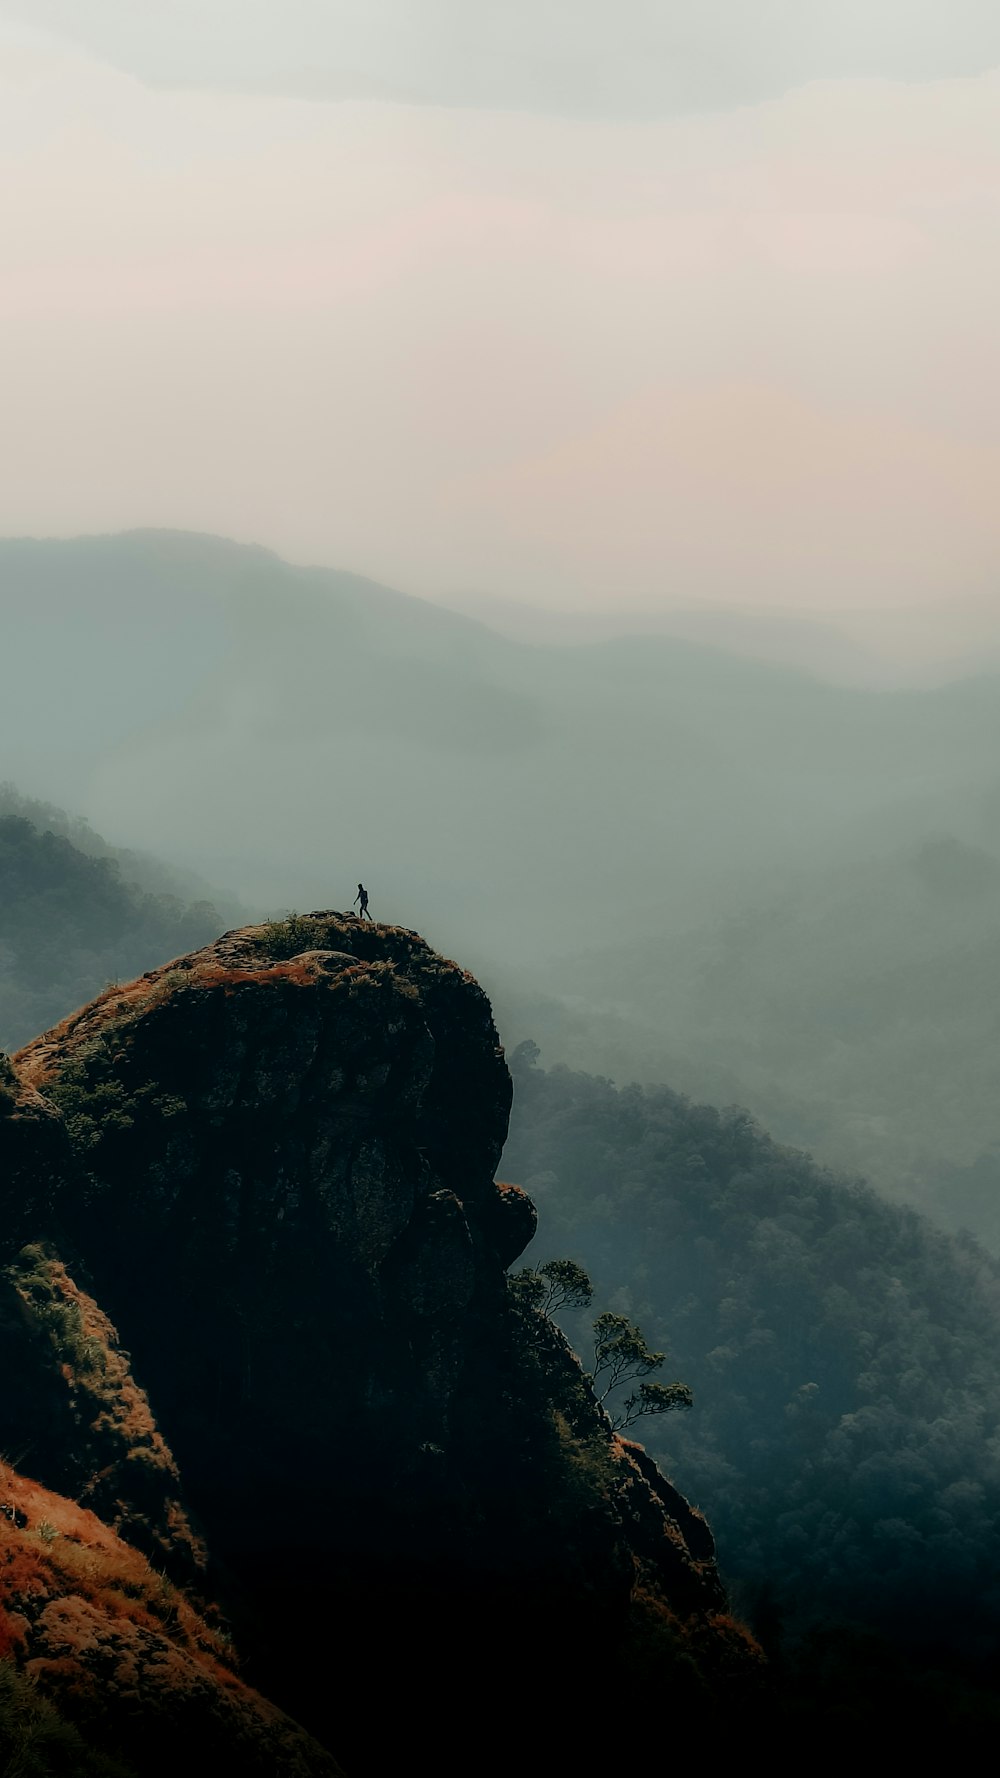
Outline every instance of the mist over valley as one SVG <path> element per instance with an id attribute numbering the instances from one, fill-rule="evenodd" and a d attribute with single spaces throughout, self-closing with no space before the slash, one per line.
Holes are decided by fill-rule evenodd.
<path id="1" fill-rule="evenodd" d="M 827 1760 L 980 1761 L 1000 1721 L 1000 369 L 997 353 L 1000 27 L 979 1 L 553 0 L 544 7 L 449 0 L 202 0 L 146 10 L 103 0 L 0 0 L 0 1771 L 25 1778 L 175 1778 L 179 1768 L 270 1778 L 384 1778 L 428 1764 L 440 1778 L 731 1764 L 752 1749 L 778 1774 Z"/>
<path id="2" fill-rule="evenodd" d="M 19 645 L 4 655 L 3 751 L 18 788 L 84 812 L 98 831 L 182 866 L 259 913 L 345 902 L 362 870 L 379 914 L 416 926 L 475 969 L 496 999 L 511 1044 L 533 1036 L 546 1058 L 626 1080 L 664 1081 L 703 1100 L 747 1105 L 774 1134 L 995 1243 L 997 988 L 1000 861 L 1000 702 L 991 676 L 889 691 L 839 684 L 684 638 L 615 636 L 599 641 L 531 644 L 348 574 L 292 567 L 267 552 L 208 538 L 142 533 L 72 542 L 0 541 L 4 629 Z M 58 698 L 50 690 L 51 637 L 60 637 Z"/>

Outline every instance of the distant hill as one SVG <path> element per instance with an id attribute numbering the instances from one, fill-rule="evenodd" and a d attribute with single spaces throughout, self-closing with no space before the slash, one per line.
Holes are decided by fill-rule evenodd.
<path id="1" fill-rule="evenodd" d="M 803 617 L 791 611 L 746 611 L 709 605 L 689 608 L 668 604 L 647 610 L 610 607 L 577 610 L 547 609 L 492 595 L 448 595 L 447 607 L 476 618 L 502 633 L 527 642 L 555 644 L 582 643 L 631 635 L 666 637 L 691 641 L 743 656 L 795 668 L 826 681 L 855 686 L 894 686 L 898 684 L 924 682 L 925 676 L 912 673 L 853 638 L 832 617 Z M 955 669 L 940 676 L 948 679 L 958 676 Z"/>
<path id="2" fill-rule="evenodd" d="M 992 1017 L 995 941 L 993 878 L 1000 858 L 1000 680 L 990 675 L 929 690 L 852 689 L 686 638 L 636 635 L 582 643 L 531 644 L 346 572 L 292 566 L 266 551 L 182 532 L 137 532 L 112 538 L 0 541 L 0 760 L 24 791 L 86 811 L 97 827 L 214 882 L 229 883 L 259 912 L 349 903 L 363 879 L 376 917 L 420 928 L 445 952 L 463 954 L 500 1004 L 510 1035 L 544 1035 L 546 1055 L 625 1078 L 666 1078 L 704 1098 L 743 1100 L 780 1134 L 932 1204 L 946 1191 L 956 1219 L 1000 1240 L 1000 1125 L 992 1110 L 1000 1042 Z M 92 972 L 69 987 L 60 1012 L 97 985 Z M 129 863 L 122 878 L 156 889 Z"/>
<path id="3" fill-rule="evenodd" d="M 114 980 L 126 978 L 217 934 L 223 916 L 205 897 L 188 903 L 173 891 L 179 879 L 168 867 L 127 852 L 117 852 L 85 824 L 58 810 L 32 802 L 7 785 L 0 787 L 0 1049 L 14 1049 Z"/>
<path id="4" fill-rule="evenodd" d="M 227 918 L 237 919 L 246 912 L 232 892 L 219 889 L 195 872 L 176 868 L 166 860 L 151 854 L 112 844 L 84 817 L 37 798 L 27 796 L 9 781 L 0 783 L 0 817 L 20 816 L 29 820 L 36 829 L 66 838 L 76 850 L 91 858 L 111 861 L 125 880 L 133 887 L 159 895 L 170 895 L 188 902 L 210 901 Z"/>
<path id="5" fill-rule="evenodd" d="M 585 645 L 533 646 L 508 639 L 471 620 L 343 572 L 293 567 L 265 551 L 183 533 L 143 532 L 101 539 L 0 541 L 0 608 L 6 644 L 0 668 L 0 755 L 23 790 L 86 810 L 94 821 L 271 907 L 340 902 L 360 877 L 371 883 L 373 911 L 421 926 L 478 963 L 667 927 L 740 902 L 747 888 L 790 868 L 840 860 L 885 835 L 914 838 L 958 802 L 971 839 L 1000 780 L 1000 705 L 994 683 L 890 694 L 852 690 L 687 639 L 634 636 Z"/>
<path id="6" fill-rule="evenodd" d="M 749 1106 L 781 1136 L 928 1208 L 953 1228 L 968 1226 L 1000 1252 L 1000 912 L 1000 862 L 995 853 L 945 834 L 822 872 L 789 874 L 783 886 L 733 914 L 673 936 L 625 940 L 563 959 L 534 973 L 535 1004 L 526 991 L 508 1007 L 511 1038 L 532 1032 L 546 1050 L 578 1066 L 601 1067 L 618 1080 L 666 1078 L 688 1093 Z"/>

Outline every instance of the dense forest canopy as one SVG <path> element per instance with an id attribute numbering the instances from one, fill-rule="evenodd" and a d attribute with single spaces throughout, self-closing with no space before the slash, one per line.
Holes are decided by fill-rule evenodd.
<path id="1" fill-rule="evenodd" d="M 705 1510 L 718 1536 L 722 1566 L 749 1607 L 763 1595 L 796 1632 L 828 1619 L 930 1644 L 1000 1651 L 1000 1268 L 969 1238 L 957 1238 L 768 1139 L 746 1112 L 695 1105 L 667 1089 L 616 1088 L 606 1079 L 537 1066 L 530 1044 L 514 1056 L 515 1107 L 503 1172 L 526 1185 L 540 1207 L 539 1260 L 558 1252 L 586 1266 L 597 1301 L 629 1315 L 695 1394 L 692 1413 L 644 1422 L 639 1435 L 683 1490 Z M 585 1354 L 589 1329 L 563 1318 Z"/>

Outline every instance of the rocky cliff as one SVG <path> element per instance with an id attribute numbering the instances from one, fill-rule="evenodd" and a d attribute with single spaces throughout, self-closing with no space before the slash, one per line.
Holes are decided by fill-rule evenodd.
<path id="1" fill-rule="evenodd" d="M 456 1727 L 471 1712 L 506 1724 L 502 1747 L 490 1734 L 474 1753 L 481 1770 L 540 1770 L 575 1731 L 592 1758 L 681 1706 L 709 1724 L 723 1699 L 736 1712 L 753 1692 L 757 1652 L 728 1615 L 708 1527 L 637 1447 L 613 1435 L 560 1333 L 511 1299 L 504 1275 L 535 1229 L 530 1200 L 493 1179 L 506 1132 L 512 1087 L 487 1000 L 472 978 L 406 931 L 319 913 L 237 933 L 101 998 L 21 1052 L 0 1086 L 0 1160 L 6 1245 L 0 1333 L 11 1359 L 23 1348 L 32 1386 L 7 1393 L 1 1445 L 39 1481 L 85 1503 L 198 1598 L 224 1597 L 253 1680 L 299 1717 L 354 1773 L 391 1771 L 432 1742 L 441 1772 L 466 1771 L 472 1755 Z M 520 1746 L 516 1727 L 529 1699 L 543 1697 L 545 1725 Z"/>

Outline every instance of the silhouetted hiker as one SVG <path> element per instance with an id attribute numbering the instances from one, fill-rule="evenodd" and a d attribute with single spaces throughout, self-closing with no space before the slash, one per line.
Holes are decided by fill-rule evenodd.
<path id="1" fill-rule="evenodd" d="M 370 914 L 368 904 L 369 900 L 367 892 L 362 883 L 358 883 L 358 893 L 354 899 L 355 903 L 360 903 L 359 912 L 359 917 L 363 918 L 367 917 L 371 920 L 373 918 Z"/>

